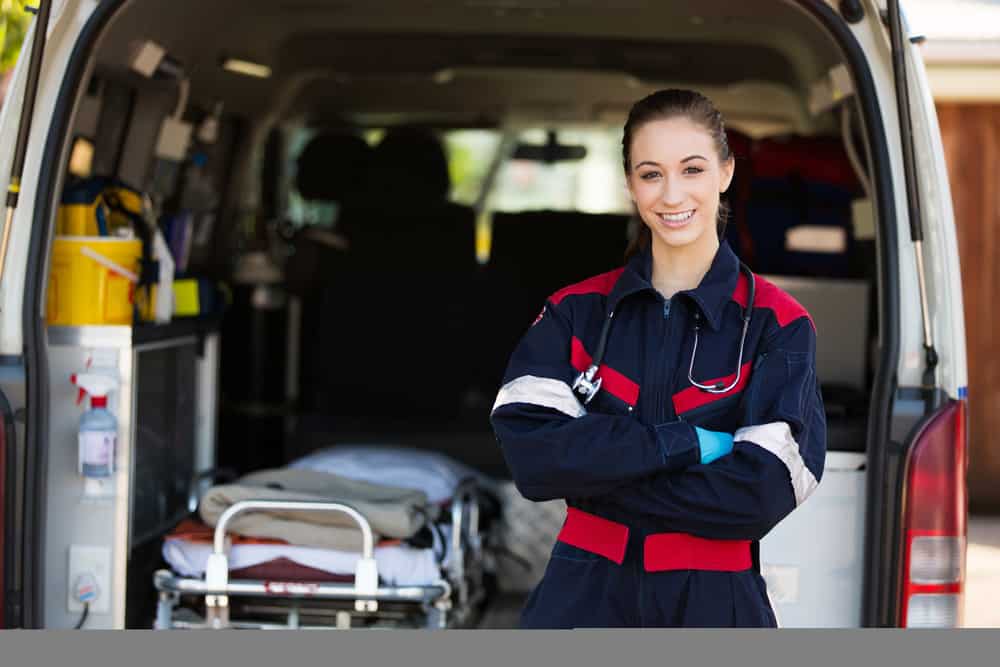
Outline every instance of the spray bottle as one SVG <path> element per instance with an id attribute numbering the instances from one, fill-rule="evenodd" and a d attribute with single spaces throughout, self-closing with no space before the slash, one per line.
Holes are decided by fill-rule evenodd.
<path id="1" fill-rule="evenodd" d="M 90 395 L 91 407 L 84 412 L 80 420 L 78 443 L 78 473 L 86 479 L 85 495 L 108 495 L 111 488 L 110 479 L 114 470 L 114 465 L 117 442 L 117 419 L 107 410 L 108 394 L 117 387 L 118 383 L 114 377 L 91 373 L 72 374 L 71 382 L 80 388 L 79 404 L 85 395 Z"/>

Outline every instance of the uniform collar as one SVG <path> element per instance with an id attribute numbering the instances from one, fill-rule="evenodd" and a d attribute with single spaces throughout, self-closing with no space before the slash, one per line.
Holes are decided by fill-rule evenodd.
<path id="1" fill-rule="evenodd" d="M 734 293 L 739 275 L 739 261 L 727 241 L 722 241 L 710 268 L 696 288 L 676 293 L 686 296 L 698 307 L 711 330 L 719 330 L 724 309 Z M 624 298 L 639 291 L 654 289 L 651 283 L 652 251 L 648 246 L 631 257 L 609 295 L 608 306 L 609 310 L 615 310 Z"/>

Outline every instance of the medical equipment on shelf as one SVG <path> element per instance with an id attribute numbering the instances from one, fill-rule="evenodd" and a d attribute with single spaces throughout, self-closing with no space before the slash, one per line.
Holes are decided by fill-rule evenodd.
<path id="1" fill-rule="evenodd" d="M 694 316 L 694 342 L 688 372 L 688 379 L 691 384 L 704 392 L 716 394 L 727 393 L 740 384 L 743 353 L 755 300 L 755 277 L 751 270 L 741 261 L 740 268 L 748 280 L 748 299 L 743 316 L 743 324 L 736 367 L 735 379 L 727 387 L 722 383 L 711 385 L 705 385 L 698 382 L 692 377 L 697 352 L 701 315 L 696 312 Z M 613 310 L 604 322 L 596 352 L 589 367 L 578 375 L 571 387 L 585 405 L 589 403 L 600 389 L 602 378 L 595 378 L 604 356 L 611 326 L 614 316 Z"/>
<path id="2" fill-rule="evenodd" d="M 73 374 L 70 379 L 73 384 L 80 388 L 79 403 L 86 394 L 90 396 L 90 408 L 83 413 L 80 420 L 78 439 L 78 473 L 86 479 L 85 495 L 106 495 L 111 487 L 106 482 L 112 476 L 117 445 L 118 426 L 116 418 L 107 410 L 108 394 L 119 385 L 114 377 L 93 373 Z"/>
<path id="3" fill-rule="evenodd" d="M 205 567 L 205 579 L 186 576 L 164 569 L 154 573 L 154 584 L 159 596 L 154 629 L 206 628 L 287 628 L 344 629 L 356 626 L 445 628 L 468 625 L 486 597 L 484 581 L 484 540 L 481 534 L 477 484 L 472 479 L 461 482 L 450 504 L 450 513 L 434 529 L 447 540 L 447 555 L 440 561 L 437 579 L 424 584 L 391 585 L 380 579 L 373 532 L 367 519 L 348 504 L 336 502 L 268 500 L 244 500 L 234 503 L 219 517 L 214 530 L 212 552 Z M 285 578 L 250 579 L 234 578 L 226 529 L 238 514 L 263 511 L 275 513 L 297 511 L 342 513 L 361 529 L 362 541 L 361 554 L 355 565 L 353 582 L 345 582 L 343 577 L 330 576 L 328 580 L 297 579 L 294 570 Z M 202 598 L 204 617 L 180 602 L 193 598 Z M 275 544 L 259 545 L 273 549 Z"/>

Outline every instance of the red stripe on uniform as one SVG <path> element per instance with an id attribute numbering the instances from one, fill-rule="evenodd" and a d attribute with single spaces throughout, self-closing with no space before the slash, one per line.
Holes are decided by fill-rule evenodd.
<path id="1" fill-rule="evenodd" d="M 644 544 L 644 569 L 648 572 L 676 570 L 742 571 L 752 567 L 750 540 L 715 540 L 702 538 L 684 533 L 660 533 L 646 536 Z"/>
<path id="2" fill-rule="evenodd" d="M 624 560 L 628 540 L 629 530 L 627 526 L 568 506 L 565 523 L 557 538 L 559 541 L 602 556 L 620 565 Z"/>
<path id="3" fill-rule="evenodd" d="M 739 383 L 729 391 L 725 393 L 712 393 L 701 390 L 697 387 L 691 386 L 673 395 L 672 399 L 676 414 L 680 414 L 736 394 L 744 390 L 750 378 L 752 362 L 742 364 Z M 725 387 L 732 383 L 736 377 L 736 373 L 724 377 L 706 380 L 695 378 L 701 385 L 710 385 L 721 384 Z"/>
<path id="4" fill-rule="evenodd" d="M 815 325 L 805 308 L 786 292 L 767 280 L 755 274 L 755 290 L 754 309 L 765 308 L 773 311 L 779 326 L 783 327 L 801 317 L 808 317 L 815 330 Z M 741 271 L 736 286 L 731 298 L 742 307 L 746 309 L 749 293 L 749 283 L 745 275 Z"/>
<path id="5" fill-rule="evenodd" d="M 752 567 L 751 544 L 750 540 L 716 540 L 697 537 L 686 533 L 658 533 L 645 536 L 642 558 L 646 572 L 676 570 L 742 571 Z M 557 539 L 561 542 L 604 557 L 620 565 L 624 562 L 629 538 L 629 526 L 568 506 L 566 519 Z"/>
<path id="6" fill-rule="evenodd" d="M 600 294 L 605 295 L 609 294 L 625 269 L 622 267 L 612 271 L 597 275 L 575 284 L 571 285 L 559 290 L 548 298 L 554 304 L 558 304 L 565 298 L 572 295 L 589 294 Z"/>
<path id="7" fill-rule="evenodd" d="M 639 385 L 624 375 L 602 363 L 598 368 L 597 377 L 603 379 L 602 388 L 632 406 L 636 405 L 639 392 Z M 579 372 L 585 371 L 592 364 L 592 357 L 585 349 L 582 342 L 574 336 L 571 342 L 571 364 Z"/>
<path id="8" fill-rule="evenodd" d="M 772 283 L 758 276 L 756 282 L 755 307 L 768 308 L 773 311 L 780 327 L 784 327 L 791 322 L 803 316 L 807 317 L 812 324 L 812 319 L 804 307 L 791 296 Z"/>
<path id="9" fill-rule="evenodd" d="M 738 278 L 736 287 L 731 298 L 739 304 L 742 308 L 746 308 L 749 294 L 749 282 L 745 274 L 741 270 L 738 276 Z"/>

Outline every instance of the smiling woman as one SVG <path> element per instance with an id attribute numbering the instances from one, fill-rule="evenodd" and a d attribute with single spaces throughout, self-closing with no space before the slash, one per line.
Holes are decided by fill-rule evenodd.
<path id="1" fill-rule="evenodd" d="M 724 236 L 727 208 L 718 196 L 727 190 L 733 177 L 734 163 L 721 116 L 708 99 L 694 91 L 664 90 L 650 95 L 636 103 L 626 123 L 623 141 L 623 164 L 631 197 L 645 226 L 628 251 L 629 255 L 650 243 L 654 231 L 658 240 L 670 247 L 680 247 L 702 238 L 706 248 L 712 247 L 711 236 L 702 234 L 714 222 L 717 227 L 717 241 Z"/>
<path id="2" fill-rule="evenodd" d="M 735 173 L 721 116 L 709 99 L 693 91 L 670 89 L 654 93 L 634 104 L 624 128 L 623 159 L 630 194 L 644 226 L 624 267 L 557 291 L 514 351 L 492 412 L 492 423 L 519 490 L 529 500 L 565 499 L 570 509 L 545 573 L 526 605 L 521 625 L 531 628 L 606 627 L 771 627 L 777 624 L 762 577 L 753 563 L 753 546 L 817 489 L 826 453 L 826 422 L 815 367 L 816 330 L 807 311 L 780 289 L 746 269 L 721 236 L 720 199 Z"/>

